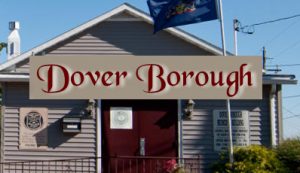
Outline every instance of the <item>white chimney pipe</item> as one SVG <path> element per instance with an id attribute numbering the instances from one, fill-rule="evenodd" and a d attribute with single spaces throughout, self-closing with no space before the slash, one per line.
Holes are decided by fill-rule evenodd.
<path id="1" fill-rule="evenodd" d="M 8 37 L 7 48 L 7 58 L 8 60 L 17 56 L 20 55 L 21 51 L 20 48 L 20 44 L 21 44 L 19 32 L 18 30 L 20 29 L 20 25 L 18 21 L 11 21 L 13 22 L 9 22 L 9 29 L 11 32 Z"/>

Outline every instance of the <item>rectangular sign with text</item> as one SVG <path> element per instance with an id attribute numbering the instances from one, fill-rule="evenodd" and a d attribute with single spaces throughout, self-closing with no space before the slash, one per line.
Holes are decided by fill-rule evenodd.
<path id="1" fill-rule="evenodd" d="M 222 56 L 80 56 L 34 56 L 30 58 L 30 99 L 137 99 L 262 99 L 262 66 L 260 57 Z"/>
<path id="2" fill-rule="evenodd" d="M 240 147 L 248 146 L 250 143 L 250 139 L 249 118 L 249 114 L 247 110 L 231 110 L 231 118 L 232 138 L 233 146 Z M 225 150 L 225 152 L 228 148 L 228 138 L 229 140 L 228 133 L 228 120 L 227 111 L 225 110 L 214 110 L 213 113 L 213 117 L 214 143 L 214 150 L 217 151 Z"/>

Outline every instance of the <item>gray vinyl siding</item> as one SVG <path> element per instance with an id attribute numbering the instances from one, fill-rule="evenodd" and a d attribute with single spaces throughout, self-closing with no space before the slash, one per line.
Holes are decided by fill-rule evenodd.
<path id="1" fill-rule="evenodd" d="M 212 55 L 212 54 L 189 43 L 166 32 L 162 31 L 154 35 L 153 34 L 153 27 L 145 22 L 139 21 L 128 22 L 126 21 L 106 21 L 108 22 L 103 22 L 61 43 L 42 52 L 35 52 L 36 55 L 64 55 L 68 56 L 75 55 L 143 55 L 194 55 Z M 18 63 L 15 71 L 28 73 L 28 60 Z"/>
<path id="2" fill-rule="evenodd" d="M 131 12 L 124 12 L 120 14 L 117 14 L 109 18 L 108 20 L 113 19 L 139 19 L 135 17 L 131 14 L 128 14 Z"/>
<path id="3" fill-rule="evenodd" d="M 4 124 L 3 122 L 4 129 L 3 138 L 4 142 L 2 151 L 4 162 L 17 161 L 44 160 L 53 160 L 70 159 L 88 157 L 96 157 L 96 125 L 95 116 L 87 119 L 82 119 L 82 132 L 74 135 L 67 135 L 62 133 L 61 126 L 61 121 L 63 117 L 67 115 L 72 116 L 78 115 L 81 110 L 84 109 L 87 104 L 87 100 L 29 100 L 29 88 L 28 83 L 5 83 L 3 88 L 4 90 Z M 19 109 L 22 107 L 43 107 L 48 108 L 48 150 L 28 151 L 19 149 Z M 95 159 L 90 161 L 91 170 L 95 170 Z"/>
<path id="4" fill-rule="evenodd" d="M 213 148 L 214 147 L 213 132 L 213 110 L 217 109 L 221 109 L 226 110 L 226 100 L 195 100 L 195 106 L 192 120 L 183 120 L 183 142 L 182 140 L 183 148 L 183 157 L 200 157 L 201 169 L 205 172 L 209 172 L 209 168 L 212 163 L 218 158 L 218 152 L 215 152 Z M 262 100 L 241 100 L 237 101 L 233 100 L 231 102 L 231 109 L 241 110 L 245 110 L 249 111 L 250 139 L 250 144 L 269 146 L 271 145 L 270 132 L 270 124 L 269 101 L 269 87 L 264 85 L 264 96 Z M 186 101 L 182 101 L 182 109 L 183 111 L 186 104 Z"/>
<path id="5" fill-rule="evenodd" d="M 187 43 L 181 39 L 175 37 L 166 32 L 161 32 L 154 35 L 152 26 L 144 22 L 108 21 L 100 24 L 83 33 L 78 35 L 78 39 L 69 42 L 65 44 L 59 48 L 54 50 L 49 50 L 48 54 L 52 55 L 59 54 L 81 54 L 102 55 L 119 54 L 148 55 L 207 55 L 208 53 L 197 47 Z"/>

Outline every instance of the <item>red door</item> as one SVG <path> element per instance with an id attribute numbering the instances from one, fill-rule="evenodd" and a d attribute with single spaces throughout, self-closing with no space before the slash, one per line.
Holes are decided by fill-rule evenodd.
<path id="1" fill-rule="evenodd" d="M 147 173 L 154 172 L 154 164 L 153 166 L 154 159 L 148 159 L 156 156 L 163 157 L 177 157 L 177 100 L 102 100 L 103 119 L 102 123 L 103 131 L 103 148 L 102 148 L 104 159 L 103 158 L 104 172 L 107 173 L 125 173 L 132 172 L 136 173 L 147 172 Z M 120 121 L 117 125 L 110 122 L 115 120 Z M 124 118 L 122 111 L 128 113 Z M 116 111 L 119 114 L 116 116 Z M 153 169 L 152 172 L 148 169 Z"/>

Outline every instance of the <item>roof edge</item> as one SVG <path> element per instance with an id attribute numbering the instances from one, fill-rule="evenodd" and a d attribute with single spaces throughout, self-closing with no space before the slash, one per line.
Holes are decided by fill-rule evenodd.
<path id="1" fill-rule="evenodd" d="M 298 83 L 299 82 L 295 79 L 296 77 L 295 75 L 283 74 L 264 74 L 263 77 L 263 84 L 290 84 L 294 85 Z"/>

